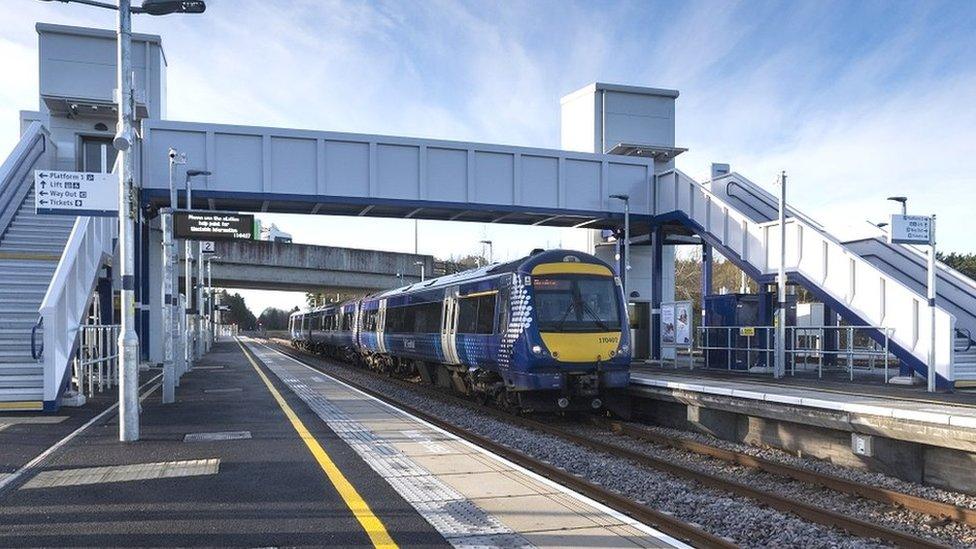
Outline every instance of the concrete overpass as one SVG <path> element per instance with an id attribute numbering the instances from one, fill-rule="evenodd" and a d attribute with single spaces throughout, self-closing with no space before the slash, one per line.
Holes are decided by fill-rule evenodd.
<path id="1" fill-rule="evenodd" d="M 433 256 L 348 248 L 263 241 L 217 241 L 212 268 L 213 285 L 217 287 L 268 290 L 345 292 L 369 291 L 389 288 L 420 281 L 420 267 L 415 262 L 423 261 L 425 273 L 431 274 L 434 266 Z"/>

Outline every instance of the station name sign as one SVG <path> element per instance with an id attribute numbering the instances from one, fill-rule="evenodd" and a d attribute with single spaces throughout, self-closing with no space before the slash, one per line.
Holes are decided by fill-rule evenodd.
<path id="1" fill-rule="evenodd" d="M 908 215 L 892 214 L 890 222 L 890 232 L 891 243 L 916 244 L 932 244 L 934 241 L 932 218 L 927 216 Z"/>
<path id="2" fill-rule="evenodd" d="M 179 211 L 174 213 L 174 232 L 176 238 L 210 241 L 217 240 L 254 240 L 254 215 L 223 212 L 199 212 Z"/>

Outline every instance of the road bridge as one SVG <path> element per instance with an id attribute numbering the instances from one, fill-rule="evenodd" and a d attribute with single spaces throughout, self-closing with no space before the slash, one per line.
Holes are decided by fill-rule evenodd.
<path id="1" fill-rule="evenodd" d="M 217 241 L 212 261 L 212 283 L 216 287 L 265 290 L 345 292 L 365 292 L 389 288 L 420 281 L 421 268 L 417 263 L 422 262 L 425 273 L 433 273 L 433 256 L 371 250 L 265 241 Z"/>

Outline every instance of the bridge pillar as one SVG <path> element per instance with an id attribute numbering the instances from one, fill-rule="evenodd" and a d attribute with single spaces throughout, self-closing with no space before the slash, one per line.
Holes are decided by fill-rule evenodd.
<path id="1" fill-rule="evenodd" d="M 660 325 L 661 315 L 661 307 L 663 292 L 663 250 L 664 232 L 662 227 L 656 225 L 652 230 L 651 236 L 652 246 L 651 279 L 651 321 L 652 349 L 651 358 L 658 361 L 662 358 Z"/>
<path id="2" fill-rule="evenodd" d="M 700 308 L 701 321 L 700 326 L 705 326 L 705 296 L 711 295 L 713 286 L 713 250 L 711 245 L 703 242 L 702 247 L 701 289 L 701 299 Z"/>
<path id="3" fill-rule="evenodd" d="M 826 330 L 824 336 L 823 344 L 824 354 L 824 365 L 833 367 L 836 363 L 837 355 L 832 353 L 838 351 L 839 335 L 838 330 Z M 839 317 L 836 311 L 832 309 L 829 305 L 825 303 L 823 316 L 825 327 L 835 327 L 839 325 Z"/>

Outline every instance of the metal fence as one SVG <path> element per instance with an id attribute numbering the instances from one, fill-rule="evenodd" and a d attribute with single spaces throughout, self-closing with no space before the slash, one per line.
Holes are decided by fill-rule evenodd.
<path id="1" fill-rule="evenodd" d="M 786 326 L 786 355 L 790 375 L 796 375 L 797 369 L 809 371 L 816 367 L 818 378 L 822 378 L 825 371 L 845 371 L 853 381 L 855 370 L 874 371 L 879 368 L 883 368 L 885 382 L 889 380 L 889 369 L 893 358 L 889 350 L 889 343 L 894 329 L 877 326 Z M 771 367 L 775 358 L 775 326 L 742 327 L 738 326 L 707 326 L 697 328 L 696 349 L 702 352 L 705 367 L 725 367 L 729 370 L 748 370 L 760 367 Z M 871 334 L 882 334 L 876 340 Z"/>
<path id="2" fill-rule="evenodd" d="M 96 392 L 101 392 L 118 384 L 118 341 L 120 326 L 116 324 L 108 325 L 90 324 L 81 326 L 78 347 L 72 360 L 73 373 L 72 380 L 78 391 L 87 397 L 91 397 Z"/>

